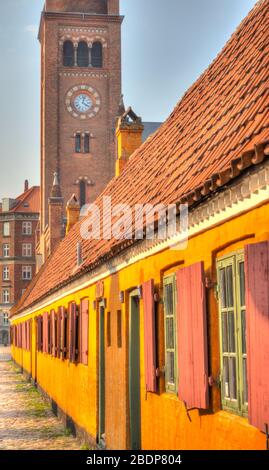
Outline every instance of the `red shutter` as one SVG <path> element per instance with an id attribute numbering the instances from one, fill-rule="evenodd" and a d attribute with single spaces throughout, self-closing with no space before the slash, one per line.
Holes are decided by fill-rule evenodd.
<path id="1" fill-rule="evenodd" d="M 177 346 L 178 350 L 179 390 L 179 399 L 183 401 L 189 409 L 194 408 L 207 409 L 209 405 L 208 372 L 207 326 L 206 313 L 205 285 L 204 280 L 204 267 L 203 263 L 197 263 L 186 268 L 180 269 L 177 273 L 177 324 L 178 342 Z"/>
<path id="2" fill-rule="evenodd" d="M 60 358 L 61 356 L 61 308 L 58 308 L 57 317 L 57 357 Z"/>
<path id="3" fill-rule="evenodd" d="M 249 245 L 245 247 L 246 296 L 246 325 L 247 347 L 247 360 L 249 415 L 249 420 L 252 425 L 265 432 L 265 424 L 269 425 L 269 377 L 268 373 L 269 355 L 269 242 Z"/>
<path id="4" fill-rule="evenodd" d="M 44 353 L 48 353 L 48 314 L 46 311 L 43 315 L 43 351 Z"/>
<path id="5" fill-rule="evenodd" d="M 25 349 L 25 327 L 26 325 L 24 321 L 22 324 L 22 349 Z"/>
<path id="6" fill-rule="evenodd" d="M 76 319 L 76 304 L 77 303 L 73 302 L 69 304 L 69 321 L 68 326 L 69 346 L 69 358 L 70 362 L 75 362 L 76 352 L 75 348 L 76 348 Z"/>
<path id="7" fill-rule="evenodd" d="M 64 359 L 65 357 L 65 311 L 64 307 L 60 307 L 61 329 L 60 346 L 61 344 L 61 359 Z"/>
<path id="8" fill-rule="evenodd" d="M 154 280 L 149 280 L 143 284 L 143 292 L 144 314 L 144 343 L 145 365 L 145 371 L 146 391 L 151 392 L 157 392 L 156 365 L 156 339 L 155 316 L 154 289 Z"/>
<path id="9" fill-rule="evenodd" d="M 88 365 L 88 348 L 89 326 L 89 303 L 88 299 L 83 299 L 81 303 L 81 308 L 80 329 L 80 352 L 81 350 L 80 358 L 80 362 L 85 365 Z"/>
<path id="10" fill-rule="evenodd" d="M 29 340 L 28 342 L 29 334 L 29 321 L 27 320 L 25 324 L 26 334 L 25 343 L 25 347 L 28 352 L 29 349 Z"/>
<path id="11" fill-rule="evenodd" d="M 55 318 L 56 320 L 55 312 L 53 309 L 51 312 L 51 353 L 54 358 L 56 355 L 56 325 Z"/>

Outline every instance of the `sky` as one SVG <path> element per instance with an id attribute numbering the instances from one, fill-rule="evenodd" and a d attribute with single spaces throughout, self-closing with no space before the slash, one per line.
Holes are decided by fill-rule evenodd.
<path id="1" fill-rule="evenodd" d="M 218 54 L 238 25 L 257 1 L 255 0 L 121 0 L 121 14 L 125 16 L 122 33 L 122 55 L 123 89 L 125 104 L 133 107 L 134 111 L 146 121 L 164 121 L 168 116 L 184 93 Z M 40 127 L 40 47 L 37 38 L 38 25 L 44 0 L 0 0 L 0 50 L 1 62 L 0 85 L 0 115 L 1 127 L 0 150 L 0 197 L 16 197 L 23 191 L 24 179 L 30 179 L 30 185 L 39 185 L 39 165 L 40 151 L 39 147 Z"/>

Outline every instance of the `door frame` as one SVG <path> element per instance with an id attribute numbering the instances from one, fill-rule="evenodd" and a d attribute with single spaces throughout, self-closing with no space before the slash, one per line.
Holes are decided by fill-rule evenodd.
<path id="1" fill-rule="evenodd" d="M 140 350 L 140 325 L 141 315 L 139 290 L 137 288 L 129 292 L 128 307 L 129 305 L 129 317 L 128 321 L 129 325 L 128 344 L 128 382 L 129 398 L 128 402 L 129 418 L 129 446 L 131 450 L 141 450 L 141 397 L 140 374 L 140 359 L 141 355 Z M 136 297 L 137 303 L 135 310 L 133 303 Z M 133 368 L 133 362 L 135 362 L 137 367 Z"/>
<path id="2" fill-rule="evenodd" d="M 103 448 L 105 447 L 105 440 L 104 436 L 105 432 L 105 408 L 106 404 L 105 399 L 105 321 L 106 303 L 104 299 L 98 302 L 98 315 L 97 319 L 98 323 L 98 355 L 97 353 L 98 361 L 98 430 L 97 437 L 99 446 Z"/>

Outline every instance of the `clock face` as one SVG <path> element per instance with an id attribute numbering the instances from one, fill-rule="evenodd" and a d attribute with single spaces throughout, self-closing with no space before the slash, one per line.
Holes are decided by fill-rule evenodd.
<path id="1" fill-rule="evenodd" d="M 101 106 L 101 98 L 99 92 L 95 89 L 89 85 L 77 85 L 72 87 L 67 93 L 65 99 L 66 108 L 69 113 L 75 118 L 81 120 L 85 120 L 93 118 L 99 113 Z"/>
<path id="2" fill-rule="evenodd" d="M 85 93 L 81 93 L 76 97 L 74 101 L 74 105 L 77 111 L 81 112 L 79 113 L 84 113 L 88 111 L 92 108 L 93 104 L 93 102 L 90 97 L 86 94 Z"/>

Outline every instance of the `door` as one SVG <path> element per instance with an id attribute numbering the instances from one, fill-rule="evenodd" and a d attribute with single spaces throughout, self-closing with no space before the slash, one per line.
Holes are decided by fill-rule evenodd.
<path id="1" fill-rule="evenodd" d="M 99 306 L 99 419 L 98 440 L 100 445 L 103 446 L 105 445 L 105 340 L 104 336 L 105 332 L 105 310 L 104 303 L 100 303 Z"/>
<path id="2" fill-rule="evenodd" d="M 129 403 L 130 425 L 130 448 L 133 450 L 137 450 L 141 448 L 141 420 L 140 413 L 141 415 L 140 392 L 140 309 L 138 293 L 139 292 L 135 291 L 130 295 L 129 318 Z"/>

